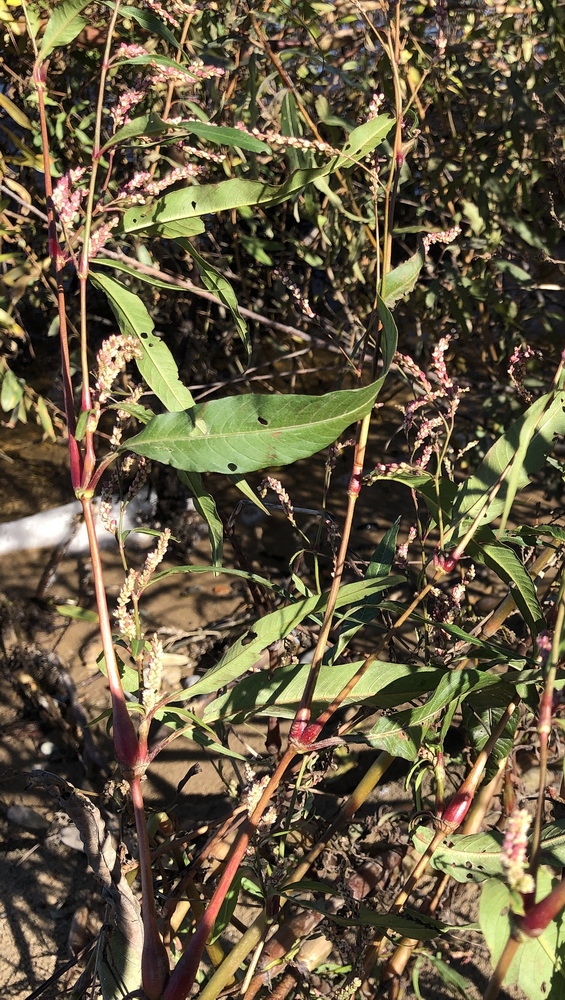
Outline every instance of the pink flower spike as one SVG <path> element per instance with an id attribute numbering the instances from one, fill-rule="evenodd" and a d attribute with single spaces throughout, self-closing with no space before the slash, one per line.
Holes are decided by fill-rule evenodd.
<path id="1" fill-rule="evenodd" d="M 520 810 L 514 810 L 509 818 L 502 849 L 501 861 L 504 868 L 509 886 L 522 894 L 531 894 L 535 888 L 534 881 L 531 875 L 526 872 L 528 843 L 528 831 L 531 821 L 531 817 L 525 808 Z"/>
<path id="2" fill-rule="evenodd" d="M 53 205 L 63 225 L 70 225 L 77 219 L 81 202 L 87 194 L 87 188 L 75 187 L 85 174 L 85 168 L 77 167 L 64 174 L 57 184 L 53 192 Z"/>
<path id="3" fill-rule="evenodd" d="M 447 245 L 453 242 L 461 233 L 461 229 L 459 226 L 455 226 L 450 229 L 445 231 L 429 233 L 424 237 L 423 242 L 425 252 L 427 253 L 431 244 L 434 244 L 439 242 Z"/>

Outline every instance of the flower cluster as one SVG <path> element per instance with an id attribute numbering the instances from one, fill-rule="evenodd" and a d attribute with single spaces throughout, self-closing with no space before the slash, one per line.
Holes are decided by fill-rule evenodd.
<path id="1" fill-rule="evenodd" d="M 196 13 L 197 9 L 195 5 L 184 2 L 184 0 L 168 0 L 169 11 L 159 0 L 143 0 L 144 4 L 154 13 L 164 21 L 177 28 L 181 26 L 177 17 L 188 16 Z"/>
<path id="2" fill-rule="evenodd" d="M 174 83 L 178 85 L 192 85 L 195 80 L 205 80 L 213 78 L 218 78 L 224 75 L 224 69 L 218 66 L 206 65 L 201 62 L 195 62 L 186 67 L 178 65 L 174 66 L 157 64 L 157 62 L 150 63 L 154 68 L 154 72 L 151 77 L 151 81 L 154 85 L 161 83 Z"/>
<path id="3" fill-rule="evenodd" d="M 431 598 L 428 607 L 428 613 L 435 623 L 442 624 L 451 624 L 457 621 L 460 615 L 463 602 L 466 596 L 467 586 L 475 577 L 475 568 L 471 565 L 460 581 L 452 588 L 450 593 L 446 593 L 435 586 L 431 590 Z"/>
<path id="4" fill-rule="evenodd" d="M 514 350 L 509 363 L 508 373 L 512 382 L 524 400 L 528 403 L 532 403 L 532 396 L 524 385 L 526 374 L 526 361 L 530 358 L 534 357 L 541 358 L 541 352 L 535 350 L 527 345 L 517 345 Z"/>
<path id="5" fill-rule="evenodd" d="M 307 297 L 303 295 L 299 287 L 289 275 L 280 268 L 273 269 L 273 275 L 280 280 L 287 289 L 291 292 L 292 296 L 299 307 L 306 316 L 311 319 L 316 319 L 316 313 L 312 310 Z"/>
<path id="6" fill-rule="evenodd" d="M 97 401 L 99 405 L 107 401 L 110 395 L 111 389 L 117 377 L 129 361 L 136 357 L 140 357 L 142 352 L 139 341 L 135 336 L 113 335 L 104 341 L 97 355 L 97 373 L 95 385 Z"/>
<path id="7" fill-rule="evenodd" d="M 134 44 L 122 43 L 114 53 L 111 61 L 127 61 L 136 58 L 146 56 L 148 55 L 147 51 L 142 45 Z"/>
<path id="8" fill-rule="evenodd" d="M 514 810 L 509 818 L 502 849 L 501 861 L 506 873 L 507 880 L 510 887 L 523 894 L 528 894 L 534 891 L 534 881 L 531 875 L 526 872 L 528 840 L 527 835 L 531 820 L 529 813 L 524 809 Z"/>
<path id="9" fill-rule="evenodd" d="M 338 155 L 339 151 L 329 144 L 321 140 L 311 140 L 304 137 L 294 136 L 287 136 L 270 131 L 266 132 L 262 132 L 256 127 L 248 130 L 242 122 L 236 122 L 235 127 L 241 131 L 273 146 L 277 146 L 301 149 L 310 149 L 315 151 L 327 153 L 331 155 Z"/>
<path id="10" fill-rule="evenodd" d="M 135 89 L 131 88 L 126 90 L 121 93 L 116 103 L 110 111 L 114 125 L 114 130 L 117 130 L 130 121 L 129 116 L 129 111 L 138 104 L 145 99 L 147 93 L 146 89 Z"/>
<path id="11" fill-rule="evenodd" d="M 159 538 L 157 546 L 146 558 L 143 568 L 139 571 L 134 569 L 130 569 L 118 596 L 116 609 L 114 615 L 120 632 L 127 638 L 131 640 L 136 637 L 136 622 L 134 612 L 129 606 L 132 601 L 137 602 L 150 581 L 152 575 L 165 556 L 171 535 L 170 529 L 165 529 Z"/>
<path id="12" fill-rule="evenodd" d="M 116 417 L 110 438 L 109 445 L 111 450 L 117 450 L 121 444 L 125 422 L 129 419 L 130 415 L 127 411 L 120 409 L 116 412 Z M 137 403 L 143 393 L 143 386 L 137 384 L 123 401 L 126 404 L 133 404 Z M 148 460 L 140 458 L 140 462 L 145 462 Z"/>
<path id="13" fill-rule="evenodd" d="M 130 569 L 118 596 L 116 608 L 114 614 L 118 629 L 123 636 L 131 641 L 135 639 L 137 635 L 137 630 L 135 616 L 132 609 L 129 605 L 136 585 L 138 574 L 136 570 Z"/>
<path id="14" fill-rule="evenodd" d="M 453 242 L 461 232 L 461 228 L 457 225 L 447 230 L 439 232 L 428 233 L 423 239 L 424 248 L 426 253 L 428 252 L 430 245 L 440 242 L 447 245 Z"/>
<path id="15" fill-rule="evenodd" d="M 200 149 L 184 142 L 176 144 L 178 147 L 184 154 L 196 157 L 212 163 L 223 163 L 226 159 L 226 153 Z"/>
<path id="16" fill-rule="evenodd" d="M 417 530 L 416 526 L 411 526 L 409 529 L 408 536 L 405 542 L 397 546 L 396 554 L 394 561 L 395 565 L 402 569 L 407 570 L 408 568 L 408 551 L 409 547 L 416 537 L 417 535 Z"/>
<path id="17" fill-rule="evenodd" d="M 160 691 L 163 668 L 163 644 L 155 632 L 149 641 L 149 653 L 146 666 L 143 671 L 143 684 L 142 701 L 147 712 L 154 708 Z"/>
<path id="18" fill-rule="evenodd" d="M 385 100 L 384 94 L 380 93 L 374 93 L 370 104 L 368 113 L 367 118 L 367 122 L 375 118 L 379 115 L 381 108 Z"/>
<path id="19" fill-rule="evenodd" d="M 415 461 L 417 467 L 423 469 L 427 467 L 435 446 L 440 428 L 445 427 L 443 414 L 446 410 L 448 418 L 453 419 L 459 405 L 461 393 L 467 390 L 457 385 L 447 371 L 445 356 L 452 338 L 448 334 L 439 340 L 432 353 L 432 361 L 428 377 L 409 356 L 396 353 L 395 363 L 414 379 L 422 391 L 421 395 L 403 408 L 403 429 L 407 431 L 414 425 L 416 411 L 429 404 L 433 404 L 440 412 L 436 416 L 424 419 L 420 422 L 414 446 L 414 453 L 422 447 L 422 452 Z"/>
<path id="20" fill-rule="evenodd" d="M 196 176 L 201 172 L 202 168 L 195 164 L 188 164 L 176 168 L 168 174 L 156 181 L 151 181 L 145 185 L 145 190 L 149 195 L 154 196 L 158 195 L 161 191 L 183 179 Z"/>
<path id="21" fill-rule="evenodd" d="M 291 524 L 296 527 L 293 504 L 287 491 L 285 490 L 280 481 L 270 476 L 263 479 L 258 490 L 260 496 L 264 498 L 268 490 L 275 492 L 283 510 Z"/>
<path id="22" fill-rule="evenodd" d="M 91 259 L 96 256 L 109 240 L 113 229 L 119 224 L 119 218 L 117 215 L 111 217 L 109 220 L 94 231 L 90 239 L 88 257 Z"/>
<path id="23" fill-rule="evenodd" d="M 153 574 L 158 566 L 162 561 L 166 553 L 171 536 L 171 530 L 167 527 L 160 536 L 156 547 L 146 558 L 143 568 L 137 575 L 137 579 L 134 590 L 135 597 L 139 597 L 143 591 L 148 585 Z"/>
<path id="24" fill-rule="evenodd" d="M 58 182 L 53 192 L 53 205 L 63 225 L 71 225 L 78 216 L 81 203 L 88 191 L 85 187 L 76 187 L 86 172 L 84 167 L 76 167 L 63 175 Z"/>

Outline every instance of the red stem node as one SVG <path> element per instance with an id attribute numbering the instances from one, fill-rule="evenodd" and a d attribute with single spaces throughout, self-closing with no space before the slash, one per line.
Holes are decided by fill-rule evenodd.
<path id="1" fill-rule="evenodd" d="M 298 710 L 290 728 L 289 738 L 291 743 L 303 743 L 303 735 L 310 719 L 310 709 L 303 707 Z"/>
<path id="2" fill-rule="evenodd" d="M 309 725 L 305 728 L 299 741 L 301 745 L 306 746 L 313 744 L 318 737 L 322 729 L 322 725 L 315 722 Z"/>
<path id="3" fill-rule="evenodd" d="M 456 829 L 462 823 L 465 818 L 473 800 L 472 794 L 460 790 L 453 796 L 443 812 L 441 819 L 441 823 L 447 825 L 451 828 Z"/>
<path id="4" fill-rule="evenodd" d="M 532 907 L 525 916 L 517 917 L 516 924 L 518 932 L 529 938 L 539 937 L 562 910 L 565 905 L 565 881 L 561 881 L 547 896 Z"/>
<path id="5" fill-rule="evenodd" d="M 354 467 L 350 480 L 347 492 L 348 496 L 355 497 L 360 494 L 362 486 L 362 476 L 363 474 L 362 469 Z"/>

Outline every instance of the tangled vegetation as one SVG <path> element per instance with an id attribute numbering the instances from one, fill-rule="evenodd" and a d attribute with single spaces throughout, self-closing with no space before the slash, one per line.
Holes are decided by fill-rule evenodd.
<path id="1" fill-rule="evenodd" d="M 101 804 L 52 774 L 29 779 L 56 796 L 76 825 L 113 916 L 111 928 L 69 996 L 90 995 L 92 981 L 105 1000 L 277 996 L 422 996 L 420 977 L 430 967 L 448 995 L 470 994 L 471 978 L 454 962 L 469 934 L 481 929 L 494 967 L 484 998 L 513 982 L 532 1000 L 562 996 L 565 844 L 562 791 L 548 788 L 550 762 L 562 756 L 560 705 L 565 636 L 561 442 L 565 433 L 563 323 L 563 8 L 549 0 L 420 3 L 361 0 L 194 4 L 181 0 L 0 2 L 4 83 L 0 93 L 2 228 L 0 402 L 7 426 L 36 419 L 44 437 L 68 440 L 70 480 L 88 531 L 115 761 L 136 824 L 136 855 L 127 877 L 105 832 Z M 142 569 L 129 565 L 124 526 L 111 507 L 117 494 L 124 509 L 149 478 L 149 464 L 171 466 L 208 529 L 211 567 L 245 579 L 252 616 L 213 665 L 182 690 L 162 690 L 163 636 L 144 625 L 143 596 L 156 583 L 203 567 L 162 565 L 172 531 L 162 529 Z M 145 772 L 174 738 L 245 763 L 248 782 L 232 812 L 211 838 L 149 822 L 142 791 Z M 210 474 L 221 476 L 262 514 L 284 513 L 293 539 L 286 567 L 272 578 L 252 570 Z M 390 767 L 403 761 L 414 804 L 370 854 L 358 813 Z M 312 790 L 335 759 L 344 763 L 367 747 L 379 752 L 331 820 L 318 814 Z M 359 496 L 371 490 L 376 508 L 392 489 L 404 517 L 388 521 L 369 559 L 357 558 L 350 545 Z M 285 468 L 327 450 L 323 484 L 313 481 L 305 518 L 285 484 Z M 119 598 L 109 609 L 95 518 L 115 536 L 125 571 Z M 228 747 L 226 726 L 265 718 L 265 753 L 254 761 Z M 516 754 L 526 747 L 539 759 L 539 790 L 529 802 L 515 780 Z M 479 922 L 443 904 L 449 885 L 480 885 Z M 30 351 L 62 376 L 48 393 L 24 376 Z M 328 880 L 326 854 L 336 842 L 347 859 L 338 881 Z M 222 863 L 209 868 L 218 841 L 231 844 Z M 486 613 L 479 602 L 488 586 L 497 600 Z M 237 913 L 251 898 L 256 908 L 244 923 Z M 381 416 L 396 401 L 394 429 Z"/>

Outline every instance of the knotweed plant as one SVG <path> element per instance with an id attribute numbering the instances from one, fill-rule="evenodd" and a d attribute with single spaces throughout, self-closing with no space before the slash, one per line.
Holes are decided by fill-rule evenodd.
<path id="1" fill-rule="evenodd" d="M 424 286 L 431 302 L 465 241 L 482 233 L 471 201 L 431 218 L 404 195 L 419 140 L 430 141 L 424 88 L 449 55 L 449 12 L 440 4 L 420 44 L 411 45 L 405 4 L 346 12 L 254 4 L 245 8 L 151 1 L 105 5 L 66 0 L 49 12 L 25 0 L 20 27 L 34 56 L 29 83 L 46 190 L 34 213 L 46 223 L 42 280 L 56 307 L 71 482 L 87 527 L 118 780 L 126 790 L 135 821 L 135 858 L 126 877 L 96 804 L 54 776 L 34 776 L 57 795 L 76 824 L 112 911 L 112 931 L 92 955 L 103 999 L 185 1000 L 188 996 L 303 996 L 314 970 L 313 996 L 335 990 L 340 997 L 399 996 L 415 951 L 454 978 L 446 962 L 459 927 L 437 919 L 448 880 L 484 882 L 480 920 L 496 969 L 485 996 L 495 998 L 507 973 L 538 999 L 559 968 L 563 881 L 552 884 L 552 872 L 565 864 L 565 835 L 558 819 L 548 825 L 545 793 L 563 656 L 565 531 L 558 516 L 516 523 L 513 500 L 542 469 L 565 428 L 564 357 L 552 359 L 553 383 L 524 396 L 523 373 L 535 350 L 517 343 L 506 355 L 505 391 L 519 390 L 525 405 L 468 472 L 477 438 L 461 414 L 474 389 L 473 371 L 459 366 L 455 319 L 416 354 L 413 337 L 399 337 L 393 311 Z M 193 685 L 173 692 L 163 689 L 164 636 L 143 623 L 143 601 L 154 584 L 203 567 L 164 565 L 172 531 L 165 525 L 140 569 L 129 563 L 120 517 L 111 515 L 116 488 L 126 504 L 148 479 L 150 462 L 173 468 L 208 526 L 212 574 L 233 573 L 246 582 L 257 613 Z M 232 758 L 241 778 L 238 803 L 220 824 L 176 831 L 171 815 L 148 818 L 142 785 L 159 752 L 181 737 Z M 216 327 L 206 343 L 232 365 L 229 392 L 209 400 L 210 386 L 188 387 L 166 338 L 154 331 L 164 316 L 161 296 L 181 290 L 214 305 Z M 214 473 L 268 516 L 272 493 L 314 565 L 289 553 L 288 572 L 274 582 L 246 559 L 206 475 Z M 416 805 L 412 824 L 390 823 L 387 862 L 359 854 L 353 819 L 395 759 L 408 767 Z M 346 88 L 361 49 L 377 53 L 382 80 L 371 79 L 358 94 L 354 118 L 317 89 L 339 38 L 347 36 L 352 51 L 335 67 Z M 360 496 L 375 506 L 392 491 L 406 490 L 408 518 L 399 543 L 400 518 L 385 528 L 369 560 L 353 558 L 351 544 Z M 351 759 L 361 746 L 379 754 L 328 822 L 316 815 L 313 803 L 330 761 Z M 395 376 L 410 388 L 397 424 L 405 449 L 398 462 L 374 457 L 371 433 L 379 393 Z M 100 520 L 116 539 L 125 574 L 114 608 L 109 607 L 92 501 L 101 492 Z M 73 93 L 57 90 L 71 46 L 87 50 L 88 115 L 73 130 Z M 533 808 L 509 791 L 517 747 L 530 741 L 539 753 L 540 790 Z M 321 501 L 298 507 L 278 470 L 301 460 L 302 485 L 315 490 L 314 455 L 328 447 Z M 286 391 L 303 377 L 303 350 L 329 355 L 331 385 L 318 395 Z M 265 752 L 235 753 L 225 738 L 229 726 L 266 717 Z M 250 361 L 261 346 L 258 329 L 269 328 L 272 365 L 265 392 L 248 391 L 262 366 Z M 533 986 L 512 964 L 516 953 L 539 938 L 539 975 Z M 258 269 L 299 325 L 292 327 L 279 302 L 250 299 Z M 306 25 L 324 56 L 292 63 Z M 335 516 L 329 486 L 339 456 L 348 466 Z M 101 341 L 93 318 L 101 300 L 114 329 Z M 339 881 L 325 878 L 335 844 L 344 860 Z M 484 581 L 492 588 L 496 606 L 485 614 L 479 604 Z M 464 752 L 449 754 L 451 728 L 464 732 Z M 314 520 L 314 543 L 299 524 L 304 509 Z M 224 528 L 233 545 L 235 567 L 223 553 Z M 191 337 L 198 339 L 203 316 L 195 309 Z M 18 122 L 17 107 L 5 95 L 0 103 Z M 349 930 L 342 943 L 330 928 L 333 921 Z M 311 92 L 298 83 L 304 74 L 317 76 Z M 340 247 L 325 260 L 337 225 Z M 415 210 L 408 226 L 397 226 L 397 216 Z M 308 949 L 314 929 L 320 931 L 319 951 Z M 331 323 L 339 304 L 349 324 Z M 258 908 L 238 916 L 251 895 Z M 322 546 L 331 570 L 320 571 Z M 248 477 L 263 473 L 259 491 Z"/>

